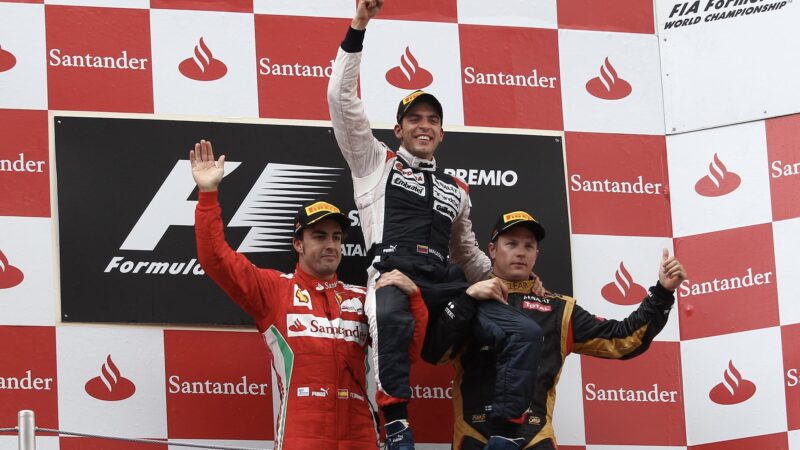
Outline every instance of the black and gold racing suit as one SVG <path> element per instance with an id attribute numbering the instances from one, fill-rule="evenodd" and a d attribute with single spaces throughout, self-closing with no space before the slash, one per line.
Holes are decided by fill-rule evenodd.
<path id="1" fill-rule="evenodd" d="M 599 318 L 582 309 L 572 297 L 548 292 L 543 298 L 532 294 L 533 281 L 505 282 L 509 288 L 509 304 L 533 319 L 541 326 L 544 337 L 534 397 L 527 420 L 519 430 L 519 436 L 526 438 L 525 449 L 549 450 L 557 448 L 551 415 L 555 405 L 556 387 L 566 355 L 576 353 L 610 359 L 628 359 L 643 353 L 666 324 L 669 312 L 674 302 L 674 294 L 658 284 L 652 287 L 638 308 L 622 321 Z M 447 305 L 448 312 L 440 316 L 436 340 L 447 360 L 452 354 L 456 372 L 453 391 L 454 417 L 453 448 L 461 450 L 482 449 L 488 435 L 488 419 L 492 403 L 496 356 L 493 350 L 467 339 L 474 325 L 472 319 L 475 314 L 475 300 L 464 294 Z"/>

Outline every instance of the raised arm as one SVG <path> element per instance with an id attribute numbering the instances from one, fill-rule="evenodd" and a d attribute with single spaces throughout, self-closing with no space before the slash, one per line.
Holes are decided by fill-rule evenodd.
<path id="1" fill-rule="evenodd" d="M 623 320 L 612 320 L 602 319 L 592 315 L 575 304 L 571 319 L 571 324 L 574 338 L 572 350 L 577 353 L 612 359 L 629 359 L 646 351 L 654 338 L 665 326 L 674 301 L 674 291 L 686 277 L 685 271 L 679 261 L 672 257 L 665 248 L 659 270 L 659 280 L 656 285 L 649 288 L 648 294 L 636 310 Z"/>
<path id="2" fill-rule="evenodd" d="M 358 96 L 358 82 L 364 37 L 369 20 L 377 14 L 383 4 L 383 0 L 360 0 L 354 18 L 338 51 L 329 83 L 327 96 L 330 114 L 335 136 L 339 147 L 352 172 L 353 178 L 362 178 L 370 175 L 383 166 L 388 150 L 385 145 L 376 139 L 373 134 L 361 100 Z"/>
<path id="3" fill-rule="evenodd" d="M 269 307 L 269 299 L 274 298 L 272 278 L 278 276 L 278 272 L 258 269 L 245 256 L 234 251 L 225 240 L 220 206 L 218 202 L 217 191 L 224 174 L 224 154 L 215 162 L 211 142 L 201 140 L 190 153 L 190 158 L 193 177 L 200 191 L 195 216 L 195 230 L 199 262 L 204 271 L 241 307 L 253 318 L 261 332 L 272 322 L 272 312 Z"/>

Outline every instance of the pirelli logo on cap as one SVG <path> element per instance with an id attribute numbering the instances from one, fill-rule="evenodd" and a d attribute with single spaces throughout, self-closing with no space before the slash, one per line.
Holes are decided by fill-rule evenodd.
<path id="1" fill-rule="evenodd" d="M 340 213 L 340 210 L 336 207 L 326 202 L 320 201 L 306 207 L 305 210 L 307 216 L 310 216 L 314 214 L 322 211 L 326 211 L 334 213 Z"/>
<path id="2" fill-rule="evenodd" d="M 419 96 L 425 93 L 426 92 L 420 91 L 416 91 L 411 94 L 405 97 L 402 101 L 403 105 L 407 105 Z"/>
<path id="3" fill-rule="evenodd" d="M 511 221 L 518 220 L 525 220 L 536 221 L 531 215 L 526 212 L 522 211 L 518 211 L 509 213 L 503 215 L 503 220 L 505 224 Z"/>

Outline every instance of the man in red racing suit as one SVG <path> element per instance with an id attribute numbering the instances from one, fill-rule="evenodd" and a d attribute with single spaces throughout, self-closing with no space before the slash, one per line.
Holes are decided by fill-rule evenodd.
<path id="1" fill-rule="evenodd" d="M 190 154 L 193 175 L 200 190 L 196 213 L 196 235 L 199 261 L 206 273 L 241 307 L 252 317 L 270 352 L 272 366 L 277 376 L 281 404 L 275 431 L 275 448 L 290 450 L 357 450 L 376 449 L 378 440 L 366 390 L 366 353 L 369 337 L 364 307 L 365 289 L 340 282 L 335 273 L 341 259 L 341 240 L 349 221 L 334 205 L 320 201 L 302 207 L 296 216 L 293 246 L 299 261 L 293 273 L 257 268 L 244 255 L 234 252 L 225 240 L 217 189 L 224 172 L 224 155 L 215 163 L 210 142 L 201 141 Z M 384 276 L 381 286 L 393 285 L 407 293 L 415 310 L 415 318 L 424 328 L 427 318 L 419 291 L 410 279 L 397 272 Z M 419 344 L 412 351 L 419 352 Z"/>

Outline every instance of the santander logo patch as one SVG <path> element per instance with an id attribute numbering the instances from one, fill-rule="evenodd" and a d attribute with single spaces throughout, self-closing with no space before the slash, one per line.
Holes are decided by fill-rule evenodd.
<path id="1" fill-rule="evenodd" d="M 699 180 L 695 185 L 695 189 L 698 194 L 708 197 L 717 197 L 725 195 L 737 189 L 741 183 L 741 179 L 739 175 L 728 170 L 715 152 L 712 162 L 709 165 L 709 174 Z"/>
<path id="2" fill-rule="evenodd" d="M 429 71 L 421 67 L 408 46 L 400 59 L 400 65 L 393 68 L 388 71 L 385 76 L 387 81 L 394 86 L 402 89 L 415 90 L 422 89 L 430 85 L 433 81 L 433 76 Z"/>
<path id="3" fill-rule="evenodd" d="M 743 377 L 730 360 L 728 367 L 724 372 L 723 381 L 715 386 L 709 393 L 709 398 L 715 403 L 722 405 L 731 405 L 741 403 L 751 398 L 756 393 L 756 387 L 754 383 L 743 378 Z"/>
<path id="4" fill-rule="evenodd" d="M 16 59 L 14 55 L 0 46 L 0 72 L 4 72 L 9 70 L 13 68 L 16 64 Z"/>
<path id="5" fill-rule="evenodd" d="M 606 57 L 603 64 L 600 68 L 598 77 L 590 79 L 586 85 L 586 90 L 595 97 L 607 100 L 618 100 L 627 97 L 632 91 L 632 85 L 623 79 L 619 78 L 616 70 L 607 57 Z"/>
<path id="6" fill-rule="evenodd" d="M 647 294 L 646 289 L 640 285 L 634 282 L 632 277 L 624 265 L 624 262 L 620 262 L 619 268 L 616 272 L 614 281 L 605 285 L 601 290 L 601 294 L 603 298 L 612 303 L 619 305 L 630 305 L 639 304 Z"/>
<path id="7" fill-rule="evenodd" d="M 24 280 L 24 275 L 22 271 L 16 267 L 12 266 L 1 250 L 0 253 L 0 289 L 6 289 L 14 287 L 20 284 Z"/>
<path id="8" fill-rule="evenodd" d="M 221 61 L 213 57 L 213 53 L 205 43 L 202 36 L 194 49 L 194 56 L 186 59 L 179 64 L 179 71 L 185 76 L 191 79 L 199 81 L 213 81 L 222 78 L 227 72 L 227 66 Z"/>
<path id="9" fill-rule="evenodd" d="M 288 327 L 290 331 L 297 332 L 301 332 L 306 330 L 307 328 L 301 323 L 299 319 L 295 319 L 294 323 Z"/>
<path id="10" fill-rule="evenodd" d="M 101 375 L 91 379 L 86 383 L 85 388 L 86 392 L 91 396 L 97 399 L 105 401 L 117 401 L 124 400 L 130 397 L 135 393 L 136 389 L 135 385 L 128 379 L 123 377 L 109 354 L 106 361 L 101 368 Z"/>

